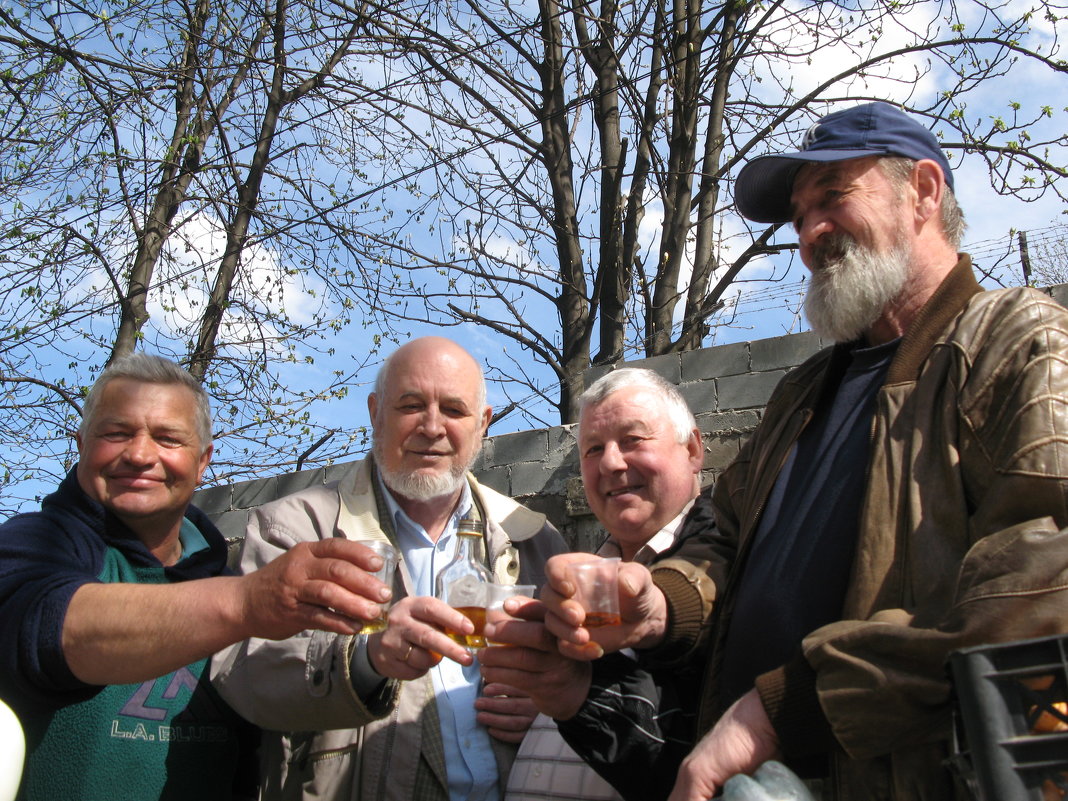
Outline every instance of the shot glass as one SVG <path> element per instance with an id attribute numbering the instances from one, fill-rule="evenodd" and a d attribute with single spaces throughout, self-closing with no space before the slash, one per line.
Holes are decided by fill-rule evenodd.
<path id="1" fill-rule="evenodd" d="M 594 558 L 573 564 L 568 568 L 575 587 L 574 599 L 585 609 L 585 621 L 583 625 L 587 628 L 592 628 L 621 624 L 621 619 L 618 592 L 618 571 L 620 560 L 618 557 Z"/>
<path id="2" fill-rule="evenodd" d="M 487 596 L 486 623 L 495 623 L 514 619 L 504 610 L 504 603 L 509 598 L 518 596 L 534 598 L 537 588 L 533 585 L 511 585 L 491 583 L 488 587 Z M 497 646 L 508 644 L 492 641 L 487 638 L 487 645 Z"/>
<path id="3" fill-rule="evenodd" d="M 380 540 L 359 540 L 358 543 L 374 551 L 383 561 L 382 567 L 378 570 L 370 573 L 376 578 L 392 589 L 394 576 L 398 561 L 398 552 L 390 543 Z M 382 631 L 388 627 L 388 608 L 386 604 L 380 604 L 382 611 L 379 617 L 374 620 L 365 622 L 361 630 L 361 634 L 371 634 Z"/>

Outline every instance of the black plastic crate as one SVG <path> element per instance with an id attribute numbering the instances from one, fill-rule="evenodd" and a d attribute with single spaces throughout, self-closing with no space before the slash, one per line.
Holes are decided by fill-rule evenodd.
<path id="1" fill-rule="evenodd" d="M 975 784 L 982 801 L 1068 801 L 1068 635 L 963 649 L 951 655 L 950 663 L 956 695 L 957 766 Z"/>

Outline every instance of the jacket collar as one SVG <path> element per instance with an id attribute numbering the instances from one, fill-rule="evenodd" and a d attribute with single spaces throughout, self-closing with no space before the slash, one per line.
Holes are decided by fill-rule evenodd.
<path id="1" fill-rule="evenodd" d="M 957 264 L 923 307 L 905 333 L 887 374 L 886 385 L 916 380 L 924 362 L 947 326 L 965 307 L 972 297 L 983 290 L 975 279 L 970 258 L 967 254 L 960 254 Z"/>
<path id="2" fill-rule="evenodd" d="M 382 537 L 376 504 L 366 502 L 366 498 L 373 495 L 374 466 L 373 457 L 368 455 L 358 467 L 347 475 L 339 485 L 340 502 L 338 528 L 352 539 L 373 539 Z M 473 501 L 479 505 L 489 526 L 491 521 L 501 526 L 508 534 L 510 540 L 517 542 L 530 539 L 540 532 L 545 523 L 545 515 L 535 512 L 492 490 L 479 484 L 472 474 L 468 473 Z"/>

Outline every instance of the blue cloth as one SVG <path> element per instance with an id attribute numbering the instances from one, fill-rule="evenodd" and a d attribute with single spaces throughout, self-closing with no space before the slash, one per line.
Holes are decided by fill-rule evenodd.
<path id="1" fill-rule="evenodd" d="M 801 436 L 778 477 L 763 514 L 744 568 L 726 642 L 719 686 L 719 703 L 723 710 L 753 687 L 756 677 L 791 660 L 805 635 L 840 617 L 858 533 L 860 506 L 864 493 L 875 400 L 900 340 L 873 347 L 856 347 L 834 395 L 824 400 Z"/>
<path id="2" fill-rule="evenodd" d="M 247 794 L 255 782 L 255 729 L 242 721 L 216 694 L 208 681 L 206 658 L 156 679 L 132 685 L 90 686 L 78 680 L 67 667 L 61 643 L 64 614 L 76 589 L 91 582 L 161 584 L 220 575 L 226 572 L 226 541 L 204 514 L 189 506 L 181 561 L 166 568 L 123 523 L 82 491 L 73 469 L 55 492 L 44 499 L 40 512 L 16 516 L 0 527 L 0 695 L 18 715 L 26 733 L 27 755 L 20 800 L 110 801 L 115 798 L 144 801 L 166 798 L 229 799 L 237 783 L 252 780 L 240 789 Z"/>
<path id="3" fill-rule="evenodd" d="M 449 659 L 444 659 L 430 671 L 435 689 L 448 777 L 450 798 L 454 801 L 480 801 L 499 798 L 497 762 L 486 729 L 477 723 L 474 703 L 481 693 L 481 678 L 477 661 L 465 668 Z M 412 520 L 397 504 L 387 489 L 383 494 L 394 520 L 398 546 L 402 551 L 415 595 L 434 596 L 436 576 L 454 558 L 459 520 L 468 515 L 472 505 L 470 486 L 464 481 L 463 490 L 457 509 L 437 541 L 433 542 L 423 527 Z"/>

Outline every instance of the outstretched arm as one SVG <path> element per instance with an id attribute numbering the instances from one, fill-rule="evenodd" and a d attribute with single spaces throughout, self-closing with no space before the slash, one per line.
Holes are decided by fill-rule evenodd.
<path id="1" fill-rule="evenodd" d="M 230 644 L 251 637 L 281 640 L 305 629 L 319 629 L 345 634 L 358 633 L 364 621 L 373 620 L 379 613 L 378 603 L 388 600 L 392 590 L 367 573 L 375 569 L 380 559 L 364 546 L 339 538 L 300 544 L 258 570 L 241 577 L 217 577 L 164 585 L 114 584 L 85 584 L 75 591 L 68 607 L 62 630 L 62 648 L 70 670 L 80 681 L 98 685 L 136 682 L 154 678 L 205 657 Z"/>

